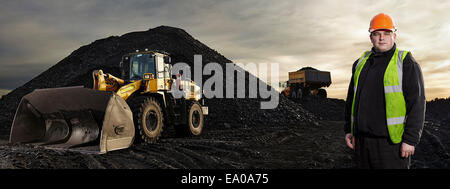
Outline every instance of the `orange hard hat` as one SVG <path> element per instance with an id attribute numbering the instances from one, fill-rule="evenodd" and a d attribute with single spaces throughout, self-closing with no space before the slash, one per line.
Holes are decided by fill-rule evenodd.
<path id="1" fill-rule="evenodd" d="M 396 30 L 393 19 L 388 15 L 383 13 L 380 13 L 378 14 L 371 19 L 369 31 L 370 33 L 376 30 L 383 29 L 387 29 L 392 31 L 395 32 Z"/>

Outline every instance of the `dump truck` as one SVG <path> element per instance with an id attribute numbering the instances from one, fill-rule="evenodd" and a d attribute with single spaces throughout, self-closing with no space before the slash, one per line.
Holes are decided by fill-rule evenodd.
<path id="1" fill-rule="evenodd" d="M 43 89 L 37 89 L 22 98 L 16 111 L 11 129 L 10 143 L 30 143 L 36 145 L 42 145 L 48 148 L 63 148 L 95 153 L 105 153 L 109 151 L 127 148 L 131 146 L 136 139 L 144 143 L 155 143 L 161 135 L 163 128 L 169 125 L 174 126 L 177 134 L 185 136 L 196 136 L 202 133 L 206 115 L 208 115 L 208 107 L 204 105 L 200 88 L 191 79 L 182 79 L 180 73 L 174 76 L 171 72 L 170 55 L 162 51 L 137 51 L 124 55 L 119 65 L 121 69 L 121 78 L 105 73 L 101 70 L 92 71 L 93 89 L 81 86 Z M 172 86 L 183 94 L 181 98 L 175 98 L 172 92 Z"/>
<path id="2" fill-rule="evenodd" d="M 281 95 L 285 96 L 292 99 L 301 99 L 309 95 L 316 95 L 320 97 L 327 98 L 327 91 L 322 87 L 329 87 L 331 84 L 331 77 L 330 72 L 326 71 L 320 71 L 314 68 L 310 67 L 306 67 L 293 72 L 289 72 L 289 80 L 283 83 L 280 83 L 281 90 Z"/>

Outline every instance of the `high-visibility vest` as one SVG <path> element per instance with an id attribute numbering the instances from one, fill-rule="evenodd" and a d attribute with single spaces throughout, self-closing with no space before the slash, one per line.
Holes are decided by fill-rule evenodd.
<path id="1" fill-rule="evenodd" d="M 385 71 L 383 82 L 384 86 L 385 101 L 386 107 L 386 121 L 389 134 L 391 141 L 396 144 L 402 142 L 402 136 L 404 131 L 404 127 L 406 120 L 406 105 L 402 88 L 403 70 L 403 61 L 409 51 L 400 51 L 396 49 Z M 358 87 L 358 82 L 360 74 L 364 66 L 371 54 L 371 51 L 366 51 L 359 59 L 356 68 L 353 79 L 354 83 L 354 92 L 351 113 L 351 130 L 352 136 L 354 133 L 354 110 L 356 94 Z"/>

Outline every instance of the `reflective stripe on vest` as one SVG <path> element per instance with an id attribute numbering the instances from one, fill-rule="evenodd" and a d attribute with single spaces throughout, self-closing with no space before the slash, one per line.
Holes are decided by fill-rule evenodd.
<path id="1" fill-rule="evenodd" d="M 404 130 L 404 126 L 406 119 L 406 105 L 402 89 L 403 69 L 403 61 L 409 51 L 400 51 L 396 49 L 385 71 L 383 82 L 386 106 L 386 121 L 390 138 L 393 143 L 401 143 L 402 137 Z M 371 51 L 366 51 L 360 58 L 356 66 L 353 80 L 354 82 L 354 92 L 351 113 L 351 130 L 352 136 L 354 133 L 354 109 L 356 94 L 358 86 L 359 77 L 362 70 L 364 66 L 371 54 Z"/>

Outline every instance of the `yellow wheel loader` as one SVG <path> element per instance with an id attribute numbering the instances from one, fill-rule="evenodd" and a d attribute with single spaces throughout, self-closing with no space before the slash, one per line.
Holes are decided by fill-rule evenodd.
<path id="1" fill-rule="evenodd" d="M 181 80 L 178 73 L 176 77 L 172 77 L 171 70 L 170 57 L 166 52 L 145 50 L 141 52 L 138 51 L 124 55 L 120 63 L 121 71 L 121 79 L 110 74 L 106 74 L 101 70 L 94 70 L 92 74 L 93 78 L 93 89 L 78 87 L 72 87 L 41 89 L 37 89 L 22 98 L 15 115 L 11 130 L 10 143 L 30 143 L 36 145 L 43 145 L 49 148 L 65 148 L 88 152 L 101 153 L 130 147 L 135 139 L 148 143 L 155 143 L 161 135 L 164 127 L 168 125 L 173 125 L 178 134 L 192 136 L 201 134 L 205 120 L 204 116 L 208 114 L 208 107 L 204 105 L 200 88 L 191 80 Z M 175 98 L 171 91 L 172 85 L 184 93 L 183 98 Z"/>

